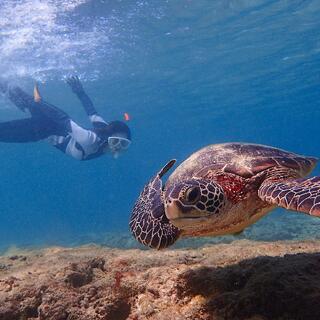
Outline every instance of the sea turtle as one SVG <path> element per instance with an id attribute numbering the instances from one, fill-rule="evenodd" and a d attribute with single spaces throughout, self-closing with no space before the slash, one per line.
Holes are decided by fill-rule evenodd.
<path id="1" fill-rule="evenodd" d="M 154 248 L 161 249 L 170 246 L 181 236 L 207 236 L 239 233 L 245 228 L 255 222 L 277 206 L 309 214 L 315 216 L 320 216 L 320 177 L 303 178 L 310 173 L 317 163 L 317 158 L 298 155 L 294 153 L 263 145 L 244 143 L 226 143 L 207 146 L 194 153 L 177 167 L 175 171 L 171 174 L 163 189 L 161 178 L 174 164 L 176 160 L 169 161 L 150 181 L 143 189 L 133 209 L 130 222 L 130 228 L 135 238 L 144 245 Z"/>

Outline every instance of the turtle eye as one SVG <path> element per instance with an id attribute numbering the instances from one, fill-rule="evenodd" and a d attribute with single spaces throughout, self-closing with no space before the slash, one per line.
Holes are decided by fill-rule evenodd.
<path id="1" fill-rule="evenodd" d="M 185 193 L 185 201 L 190 204 L 194 204 L 195 203 L 199 200 L 201 194 L 200 189 L 199 187 L 191 187 L 187 189 Z"/>

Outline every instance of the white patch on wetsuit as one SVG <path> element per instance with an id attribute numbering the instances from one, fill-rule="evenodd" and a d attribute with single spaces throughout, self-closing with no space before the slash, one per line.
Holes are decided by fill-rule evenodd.
<path id="1" fill-rule="evenodd" d="M 71 131 L 65 136 L 60 136 L 56 135 L 50 136 L 47 140 L 50 144 L 54 145 L 67 154 L 79 160 L 83 160 L 99 151 L 101 144 L 104 143 L 93 131 L 85 129 L 78 125 L 74 121 L 70 120 L 70 125 Z M 65 142 L 67 144 L 62 148 L 58 145 L 63 145 Z"/>
<path id="2" fill-rule="evenodd" d="M 78 160 L 82 160 L 84 158 L 84 154 L 82 150 L 81 150 L 76 147 L 76 143 L 77 143 L 75 139 L 71 139 L 67 145 L 66 148 L 65 153 L 72 156 L 74 158 Z"/>
<path id="3" fill-rule="evenodd" d="M 91 122 L 93 123 L 97 123 L 99 122 L 107 125 L 108 124 L 102 117 L 97 114 L 94 114 L 89 116 Z"/>

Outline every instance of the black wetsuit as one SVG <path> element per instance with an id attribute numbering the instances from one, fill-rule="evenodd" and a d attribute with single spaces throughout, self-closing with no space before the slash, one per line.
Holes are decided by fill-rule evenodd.
<path id="1" fill-rule="evenodd" d="M 79 160 L 86 160 L 98 157 L 104 154 L 107 142 L 99 137 L 93 130 L 84 129 L 72 120 L 65 112 L 53 105 L 41 100 L 37 103 L 32 96 L 26 93 L 19 87 L 8 88 L 6 93 L 11 101 L 20 109 L 24 111 L 28 110 L 32 116 L 28 118 L 9 121 L 0 123 L 0 142 L 15 142 L 19 143 L 39 141 L 45 139 L 57 148 L 67 154 Z M 85 92 L 76 93 L 95 129 L 109 125 L 97 113 L 92 102 Z"/>

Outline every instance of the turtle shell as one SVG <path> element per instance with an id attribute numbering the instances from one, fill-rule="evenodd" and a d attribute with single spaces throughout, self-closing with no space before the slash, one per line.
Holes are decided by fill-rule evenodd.
<path id="1" fill-rule="evenodd" d="M 317 163 L 317 159 L 312 157 L 307 157 L 276 148 L 262 145 L 245 143 L 225 143 L 223 144 L 215 144 L 205 147 L 194 153 L 177 167 L 168 179 L 167 186 L 174 183 L 194 177 L 201 177 L 206 175 L 209 170 L 217 170 L 238 175 L 244 178 L 250 178 L 267 169 L 274 167 L 286 167 L 297 171 L 302 176 L 309 174 Z"/>

